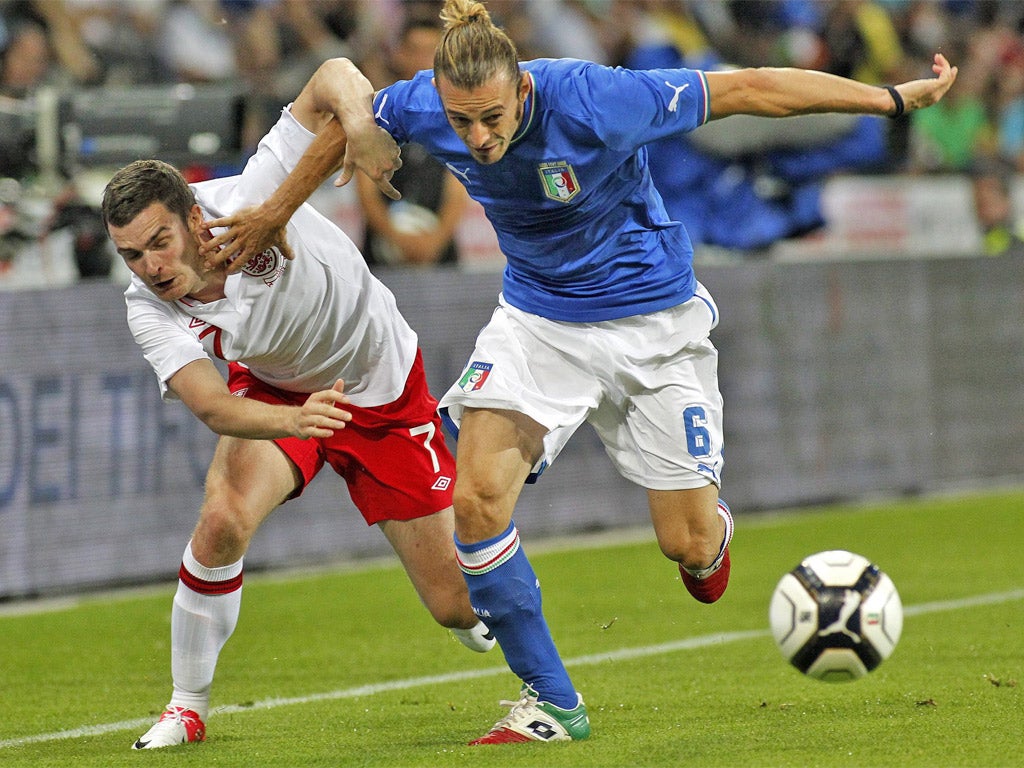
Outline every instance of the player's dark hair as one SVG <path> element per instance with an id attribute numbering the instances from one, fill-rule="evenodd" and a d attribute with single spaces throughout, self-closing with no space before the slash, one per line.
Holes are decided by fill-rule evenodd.
<path id="1" fill-rule="evenodd" d="M 407 38 L 411 32 L 421 30 L 428 30 L 432 32 L 443 31 L 444 28 L 441 19 L 429 12 L 421 10 L 408 14 L 402 23 L 398 36 L 399 41 Z"/>
<path id="2" fill-rule="evenodd" d="M 102 200 L 101 212 L 105 226 L 125 227 L 145 209 L 154 203 L 161 203 L 172 213 L 181 217 L 182 221 L 186 221 L 195 201 L 194 193 L 178 170 L 165 162 L 147 159 L 135 161 L 116 172 L 105 188 Z"/>
<path id="3" fill-rule="evenodd" d="M 505 32 L 494 25 L 484 4 L 475 0 L 446 0 L 440 15 L 445 27 L 445 33 L 435 52 L 434 63 L 435 77 L 441 77 L 457 88 L 468 90 L 481 86 L 497 75 L 506 75 L 511 83 L 518 83 L 520 75 L 517 50 L 513 42 Z"/>

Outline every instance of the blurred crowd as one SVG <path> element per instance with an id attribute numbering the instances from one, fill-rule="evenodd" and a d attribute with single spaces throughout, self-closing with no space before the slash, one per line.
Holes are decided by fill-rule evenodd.
<path id="1" fill-rule="evenodd" d="M 1002 188 L 1015 173 L 1024 173 L 1024 0 L 487 0 L 492 16 L 514 37 L 523 57 L 573 57 L 629 67 L 680 66 L 707 68 L 742 66 L 792 66 L 824 70 L 878 85 L 929 76 L 933 53 L 940 51 L 961 70 L 956 86 L 942 103 L 894 122 L 877 118 L 824 120 L 803 129 L 724 131 L 651 148 L 652 165 L 672 213 L 686 222 L 695 241 L 753 250 L 822 225 L 818 198 L 822 179 L 843 169 L 869 173 L 965 173 Z M 326 57 L 348 56 L 380 87 L 430 64 L 440 0 L 0 0 L 0 100 L 29 100 L 42 85 L 72 88 L 106 85 L 231 83 L 245 94 L 243 149 L 250 149 Z M 429 200 L 411 202 L 433 212 L 431 241 L 403 239 L 378 201 L 364 189 L 359 195 L 369 223 L 386 242 L 366 245 L 376 261 L 426 263 L 454 261 L 451 236 L 465 200 L 459 184 L 449 185 L 424 170 L 422 188 L 434 190 Z M 1011 243 L 1019 240 L 1013 226 L 1005 224 Z M 719 222 L 717 230 L 706 227 L 708 218 Z M 696 217 L 694 207 L 713 215 Z"/>

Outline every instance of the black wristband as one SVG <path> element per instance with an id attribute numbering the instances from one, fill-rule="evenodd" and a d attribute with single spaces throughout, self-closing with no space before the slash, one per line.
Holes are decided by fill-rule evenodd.
<path id="1" fill-rule="evenodd" d="M 905 104 L 903 98 L 894 86 L 886 85 L 885 88 L 891 96 L 895 105 L 895 111 L 887 116 L 891 119 L 896 119 L 903 115 L 905 111 Z"/>

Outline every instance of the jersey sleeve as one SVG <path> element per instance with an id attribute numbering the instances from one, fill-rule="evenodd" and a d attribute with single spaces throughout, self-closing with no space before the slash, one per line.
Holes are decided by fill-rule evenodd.
<path id="1" fill-rule="evenodd" d="M 236 199 L 232 203 L 238 207 L 257 204 L 270 197 L 294 168 L 316 136 L 299 123 L 292 115 L 289 108 L 284 108 L 276 123 L 261 140 L 256 151 L 245 165 L 238 183 L 231 186 Z"/>
<path id="2" fill-rule="evenodd" d="M 563 87 L 570 89 L 568 96 L 575 99 L 576 104 L 601 140 L 612 149 L 620 151 L 633 151 L 650 142 L 691 131 L 707 122 L 710 116 L 710 105 L 706 77 L 702 71 L 686 69 L 631 70 L 622 68 L 611 68 L 594 64 L 584 64 L 576 70 Z"/>
<path id="3" fill-rule="evenodd" d="M 435 121 L 440 105 L 432 79 L 432 69 L 418 72 L 411 80 L 400 80 L 376 92 L 373 101 L 374 116 L 378 125 L 387 131 L 399 145 L 417 140 L 410 134 L 423 128 L 422 121 L 426 119 L 426 126 L 436 125 Z"/>
<path id="4" fill-rule="evenodd" d="M 378 126 L 387 130 L 398 143 L 403 143 L 399 137 L 402 132 L 401 123 L 394 107 L 403 89 L 401 81 L 378 91 L 374 94 L 373 103 L 374 117 Z"/>
<path id="5" fill-rule="evenodd" d="M 148 291 L 134 280 L 125 293 L 128 323 L 133 336 L 157 377 L 161 396 L 166 401 L 178 400 L 167 384 L 170 378 L 190 362 L 209 357 L 200 342 L 180 324 L 180 320 L 173 315 L 169 307 L 158 299 L 147 295 Z"/>

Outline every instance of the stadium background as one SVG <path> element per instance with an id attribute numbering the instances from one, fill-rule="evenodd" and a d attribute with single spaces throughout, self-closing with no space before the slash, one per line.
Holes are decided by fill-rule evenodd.
<path id="1" fill-rule="evenodd" d="M 831 173 L 818 180 L 823 227 L 752 250 L 698 244 L 698 276 L 718 299 L 723 321 L 712 337 L 720 350 L 727 442 L 724 494 L 740 517 L 780 507 L 832 500 L 935 492 L 953 486 L 1024 484 L 1024 255 L 1015 250 L 989 259 L 967 168 L 912 169 L 888 153 L 885 167 L 866 174 Z M 17 103 L 3 102 L 5 156 L 22 144 L 29 167 L 0 183 L 3 239 L 0 300 L 0 600 L 172 578 L 200 502 L 202 478 L 215 438 L 183 408 L 159 403 L 155 381 L 127 331 L 121 294 L 125 276 L 115 263 L 109 275 L 86 275 L 89 259 L 110 260 L 90 214 L 112 164 L 132 154 L 157 154 L 178 162 L 208 149 L 205 173 L 228 167 L 244 152 L 238 109 L 253 96 L 244 79 L 210 84 L 163 83 L 86 92 L 47 84 Z M 421 340 L 431 387 L 437 394 L 458 376 L 499 291 L 501 258 L 478 208 L 471 208 L 459 233 L 464 259 L 457 270 L 380 270 Z M 515 518 L 527 540 L 559 534 L 647 525 L 643 492 L 618 478 L 593 433 L 585 427 L 537 485 L 526 490 Z M 325 474 L 304 495 L 276 512 L 257 536 L 247 560 L 250 568 L 317 563 L 387 552 L 385 540 L 358 517 L 339 478 Z M 313 202 L 351 234 L 359 232 L 360 214 L 351 192 L 324 187 Z M 1014 217 L 1024 211 L 1021 180 L 1013 178 Z M 980 6 L 984 3 L 933 3 L 934 7 Z M 74 182 L 74 198 L 69 204 L 67 176 Z M 618 5 L 569 2 L 566 7 Z M 378 9 L 402 4 L 381 0 Z M 775 31 L 779 42 L 793 31 Z"/>

